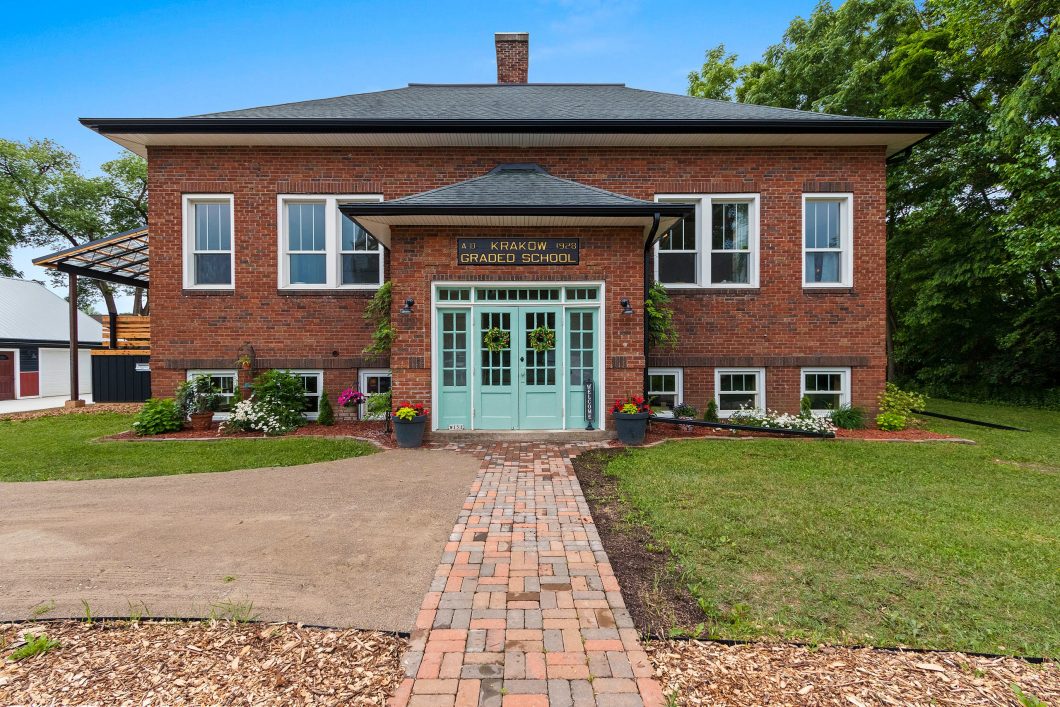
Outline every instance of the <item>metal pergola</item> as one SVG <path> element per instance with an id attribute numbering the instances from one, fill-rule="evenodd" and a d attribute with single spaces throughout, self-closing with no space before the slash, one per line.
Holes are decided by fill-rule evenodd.
<path id="1" fill-rule="evenodd" d="M 135 287 L 149 288 L 149 273 L 148 229 L 146 226 L 89 242 L 33 259 L 35 265 L 68 274 L 68 284 L 70 355 L 70 400 L 67 405 L 76 407 L 84 404 L 79 395 L 78 365 L 77 280 L 79 276 Z M 112 321 L 110 330 L 113 338 L 116 327 Z"/>

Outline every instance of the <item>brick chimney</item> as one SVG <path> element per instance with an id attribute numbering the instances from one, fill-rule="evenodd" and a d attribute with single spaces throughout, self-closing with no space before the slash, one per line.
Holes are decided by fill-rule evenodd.
<path id="1" fill-rule="evenodd" d="M 495 33 L 495 40 L 497 59 L 497 83 L 502 84 L 524 84 L 528 82 L 528 72 L 529 34 L 525 32 L 518 33 Z"/>

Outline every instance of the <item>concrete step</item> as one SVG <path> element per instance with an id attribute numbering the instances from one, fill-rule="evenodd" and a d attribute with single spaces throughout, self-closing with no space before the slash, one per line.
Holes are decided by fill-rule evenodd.
<path id="1" fill-rule="evenodd" d="M 437 442 L 470 443 L 495 442 L 524 443 L 571 443 L 585 441 L 605 441 L 615 438 L 614 430 L 597 430 L 589 431 L 583 430 L 549 431 L 519 430 L 515 431 L 501 431 L 491 430 L 461 431 L 440 430 L 428 432 L 428 439 Z"/>

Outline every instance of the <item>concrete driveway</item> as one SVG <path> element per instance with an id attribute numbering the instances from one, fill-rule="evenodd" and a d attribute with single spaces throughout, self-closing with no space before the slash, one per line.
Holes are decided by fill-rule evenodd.
<path id="1" fill-rule="evenodd" d="M 149 478 L 13 483 L 0 483 L 0 620 L 29 617 L 35 604 L 54 601 L 56 608 L 45 617 L 83 616 L 82 599 L 88 602 L 95 616 L 129 616 L 133 607 L 145 606 L 150 615 L 201 617 L 248 601 L 262 620 L 288 620 L 328 626 L 410 630 L 480 462 L 456 451 L 390 450 L 366 457 L 303 466 Z"/>

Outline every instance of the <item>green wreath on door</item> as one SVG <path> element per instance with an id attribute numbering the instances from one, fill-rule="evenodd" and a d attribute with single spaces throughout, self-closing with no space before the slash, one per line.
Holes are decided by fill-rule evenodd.
<path id="1" fill-rule="evenodd" d="M 510 348 L 510 332 L 497 327 L 492 327 L 484 333 L 482 341 L 484 346 L 491 352 L 500 352 Z"/>
<path id="2" fill-rule="evenodd" d="M 555 349 L 556 345 L 556 331 L 545 326 L 540 326 L 533 330 L 528 335 L 529 345 L 534 351 L 541 352 L 545 352 Z"/>

